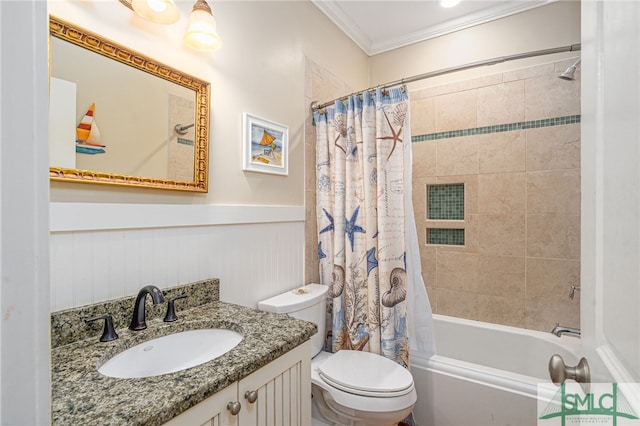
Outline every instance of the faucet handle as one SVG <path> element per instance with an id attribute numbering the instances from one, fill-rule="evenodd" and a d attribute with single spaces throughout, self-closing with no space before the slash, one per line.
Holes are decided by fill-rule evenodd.
<path id="1" fill-rule="evenodd" d="M 169 300 L 167 306 L 167 310 L 166 314 L 164 318 L 164 322 L 172 322 L 177 320 L 178 318 L 175 312 L 174 304 L 175 300 L 181 299 L 187 297 L 187 294 L 183 294 L 170 299 Z"/>
<path id="2" fill-rule="evenodd" d="M 92 317 L 84 318 L 84 321 L 87 323 L 98 320 L 104 319 L 105 321 L 104 326 L 103 333 L 99 340 L 102 342 L 107 342 L 118 339 L 118 335 L 115 331 L 113 324 L 113 319 L 111 314 L 103 314 L 105 315 L 100 315 Z"/>
<path id="3" fill-rule="evenodd" d="M 570 286 L 569 296 L 569 300 L 573 300 L 575 295 L 575 291 L 581 291 L 581 287 L 580 284 L 575 284 Z"/>

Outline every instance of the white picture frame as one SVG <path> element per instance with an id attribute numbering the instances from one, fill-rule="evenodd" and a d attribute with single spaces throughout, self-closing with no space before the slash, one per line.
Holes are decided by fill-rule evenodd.
<path id="1" fill-rule="evenodd" d="M 282 175 L 288 176 L 288 127 L 278 123 L 258 117 L 248 113 L 243 113 L 243 170 L 246 171 Z"/>

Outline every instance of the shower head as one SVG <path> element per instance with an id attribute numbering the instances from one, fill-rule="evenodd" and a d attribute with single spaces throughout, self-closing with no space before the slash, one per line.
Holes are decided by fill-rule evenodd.
<path id="1" fill-rule="evenodd" d="M 576 70 L 581 61 L 581 57 L 563 73 L 558 77 L 565 80 L 573 81 L 575 79 L 574 76 Z"/>

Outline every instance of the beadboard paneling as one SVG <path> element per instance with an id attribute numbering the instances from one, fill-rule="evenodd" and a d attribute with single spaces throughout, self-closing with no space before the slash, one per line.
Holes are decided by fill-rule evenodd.
<path id="1" fill-rule="evenodd" d="M 304 208 L 272 209 L 268 207 L 245 206 L 241 215 L 237 216 L 240 223 L 234 223 L 232 211 L 224 210 L 223 220 L 200 214 L 194 219 L 180 221 L 183 226 L 160 226 L 129 229 L 118 229 L 122 220 L 122 211 L 112 210 L 117 219 L 111 219 L 106 215 L 83 221 L 83 230 L 64 230 L 65 226 L 59 221 L 51 227 L 58 230 L 51 233 L 51 310 L 56 311 L 135 294 L 144 285 L 151 284 L 165 288 L 209 278 L 221 279 L 220 297 L 222 301 L 256 308 L 258 301 L 303 283 L 304 248 Z M 169 216 L 162 206 L 155 206 L 156 215 Z M 129 205 L 122 208 L 135 216 L 135 208 Z M 143 209 L 131 222 L 141 221 L 144 213 Z M 267 223 L 260 223 L 261 217 L 268 217 Z M 279 212 L 283 220 L 277 222 Z M 66 210 L 71 206 L 58 207 Z"/>

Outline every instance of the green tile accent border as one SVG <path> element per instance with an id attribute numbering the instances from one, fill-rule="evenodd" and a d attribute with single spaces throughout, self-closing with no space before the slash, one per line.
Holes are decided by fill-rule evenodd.
<path id="1" fill-rule="evenodd" d="M 442 245 L 448 245 L 463 246 L 465 243 L 465 229 L 435 228 L 427 228 L 427 244 Z"/>
<path id="2" fill-rule="evenodd" d="M 460 183 L 458 184 L 439 184 L 427 186 L 427 218 L 431 220 L 464 220 L 464 184 Z"/>
<path id="3" fill-rule="evenodd" d="M 412 137 L 412 143 L 435 140 L 452 138 L 476 135 L 496 133 L 536 128 L 540 128 L 563 125 L 576 124 L 581 122 L 581 115 L 567 116 L 543 119 L 489 126 L 467 129 L 434 133 L 422 135 L 417 135 Z"/>

